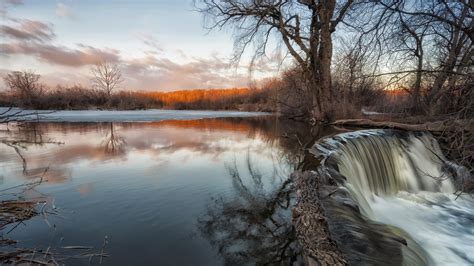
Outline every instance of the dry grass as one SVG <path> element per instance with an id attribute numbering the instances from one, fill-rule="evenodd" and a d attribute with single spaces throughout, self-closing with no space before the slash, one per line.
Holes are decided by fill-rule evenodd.
<path id="1" fill-rule="evenodd" d="M 20 223 L 33 217 L 39 213 L 35 210 L 35 206 L 41 201 L 29 200 L 7 200 L 0 202 L 0 230 L 2 230 L 8 225 L 14 223 Z"/>
<path id="2" fill-rule="evenodd" d="M 0 247 L 2 247 L 2 251 L 0 251 L 0 264 L 29 265 L 58 265 L 63 264 L 67 261 L 76 259 L 87 260 L 90 265 L 95 257 L 100 266 L 104 258 L 109 256 L 104 252 L 108 242 L 107 235 L 104 239 L 104 242 L 99 252 L 95 251 L 93 247 L 83 246 L 62 246 L 54 248 L 50 246 L 46 248 L 17 248 L 17 241 L 5 238 L 4 235 L 7 235 L 20 225 L 26 225 L 24 222 L 37 216 L 41 216 L 50 228 L 52 226 L 48 220 L 48 215 L 59 215 L 57 209 L 53 206 L 49 206 L 46 198 L 42 197 L 25 200 L 24 197 L 25 193 L 34 189 L 44 181 L 42 176 L 38 180 L 1 190 L 0 197 L 13 197 L 13 199 L 0 201 L 0 232 L 2 236 L 0 239 Z"/>

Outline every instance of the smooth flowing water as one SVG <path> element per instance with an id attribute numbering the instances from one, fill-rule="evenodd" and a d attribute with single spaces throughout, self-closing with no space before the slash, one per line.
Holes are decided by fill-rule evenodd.
<path id="1" fill-rule="evenodd" d="M 297 140 L 282 135 L 295 135 L 298 126 L 280 123 L 273 116 L 262 117 L 201 119 L 197 120 L 171 120 L 143 123 L 27 123 L 18 128 L 2 128 L 0 148 L 0 190 L 6 189 L 36 179 L 44 173 L 43 183 L 26 194 L 26 198 L 45 197 L 60 215 L 37 216 L 12 230 L 13 224 L 2 231 L 3 237 L 19 241 L 17 247 L 60 250 L 65 246 L 92 246 L 96 252 L 101 251 L 105 237 L 109 241 L 103 251 L 109 255 L 101 264 L 108 265 L 219 265 L 226 263 L 268 263 L 274 261 L 296 261 L 299 251 L 294 239 L 289 212 L 292 204 L 291 185 L 287 180 L 299 157 Z M 88 260 L 68 259 L 67 264 L 87 264 Z M 91 264 L 98 264 L 100 259 L 94 258 Z M 2 194 L 4 200 L 9 196 Z"/>
<path id="2" fill-rule="evenodd" d="M 445 159 L 435 139 L 428 134 L 377 130 L 368 130 L 342 134 L 317 145 L 318 152 L 335 159 L 339 173 L 347 178 L 344 185 L 358 204 L 363 214 L 370 219 L 400 228 L 410 235 L 427 254 L 429 263 L 439 265 L 474 265 L 474 246 L 474 200 L 467 194 L 457 198 L 455 186 L 455 181 L 467 174 L 466 169 L 455 165 Z"/>

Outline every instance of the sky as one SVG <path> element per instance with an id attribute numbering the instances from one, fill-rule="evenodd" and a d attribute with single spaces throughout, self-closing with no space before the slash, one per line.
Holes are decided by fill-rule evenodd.
<path id="1" fill-rule="evenodd" d="M 230 64 L 233 53 L 233 33 L 231 28 L 211 31 L 205 28 L 202 14 L 194 10 L 191 0 L 12 0 L 0 0 L 0 76 L 11 71 L 31 70 L 42 76 L 42 80 L 46 85 L 53 87 L 58 84 L 91 86 L 91 67 L 98 62 L 105 61 L 119 65 L 125 81 L 120 85 L 123 90 L 156 90 L 165 91 L 185 89 L 245 87 L 276 75 L 280 70 L 280 53 L 276 51 L 270 52 L 268 56 L 260 59 L 250 71 L 249 67 L 251 52 L 246 53 L 238 65 Z M 6 89 L 4 84 L 0 81 L 0 89 Z"/>

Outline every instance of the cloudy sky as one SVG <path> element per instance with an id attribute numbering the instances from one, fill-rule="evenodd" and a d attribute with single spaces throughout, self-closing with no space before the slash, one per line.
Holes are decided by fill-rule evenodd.
<path id="1" fill-rule="evenodd" d="M 0 0 L 0 74 L 15 70 L 32 70 L 42 75 L 42 81 L 51 86 L 58 84 L 69 85 L 77 84 L 90 85 L 90 67 L 95 63 L 103 60 L 119 64 L 123 73 L 125 82 L 121 85 L 123 89 L 140 90 L 170 90 L 200 88 L 221 88 L 247 86 L 251 83 L 275 75 L 280 69 L 278 63 L 279 53 L 273 52 L 266 58 L 261 59 L 253 70 L 249 71 L 250 54 L 245 55 L 238 66 L 229 64 L 233 49 L 232 29 L 208 32 L 204 27 L 202 15 L 194 11 L 191 0 L 4 0 Z M 6 86 L 0 82 L 0 89 Z"/>

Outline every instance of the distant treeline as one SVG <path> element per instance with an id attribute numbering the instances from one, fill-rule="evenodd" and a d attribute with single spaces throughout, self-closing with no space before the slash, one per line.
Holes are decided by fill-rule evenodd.
<path id="1" fill-rule="evenodd" d="M 163 108 L 178 109 L 202 109 L 225 110 L 267 111 L 274 111 L 274 105 L 271 101 L 270 93 L 270 89 L 231 88 L 233 89 L 212 89 L 206 90 L 202 89 L 174 91 L 170 92 L 147 92 L 141 93 L 144 97 L 157 100 L 162 103 Z"/>
<path id="2" fill-rule="evenodd" d="M 4 92 L 0 92 L 0 106 L 15 106 L 30 109 L 53 109 L 57 110 L 92 109 L 119 109 L 123 110 L 146 109 L 173 109 L 222 110 L 265 111 L 274 111 L 274 107 L 269 96 L 270 91 L 266 89 L 232 88 L 230 89 L 206 89 L 184 90 L 168 92 L 118 91 L 108 96 L 102 90 L 90 89 L 78 86 L 66 87 L 58 86 L 54 89 L 47 89 L 37 90 L 27 95 L 22 95 L 18 93 Z"/>
<path id="3" fill-rule="evenodd" d="M 167 92 L 149 91 L 109 91 L 97 88 L 88 88 L 78 85 L 65 87 L 59 85 L 54 88 L 47 87 L 40 82 L 40 76 L 31 72 L 12 72 L 5 76 L 4 80 L 10 90 L 0 93 L 0 106 L 14 106 L 27 109 L 54 110 L 109 109 L 126 110 L 149 109 L 206 110 L 229 110 L 274 112 L 292 119 L 301 120 L 306 120 L 312 116 L 313 107 L 312 88 L 305 78 L 305 73 L 300 69 L 296 67 L 283 72 L 280 78 L 271 79 L 258 88 L 205 89 L 185 90 Z M 374 78 L 367 78 L 354 81 L 347 81 L 347 76 L 342 69 L 333 81 L 333 95 L 337 100 L 337 116 L 342 117 L 362 117 L 361 110 L 369 106 L 371 110 L 382 112 L 402 112 L 410 106 L 409 95 L 402 88 L 395 94 L 391 91 L 384 90 L 382 85 Z"/>

